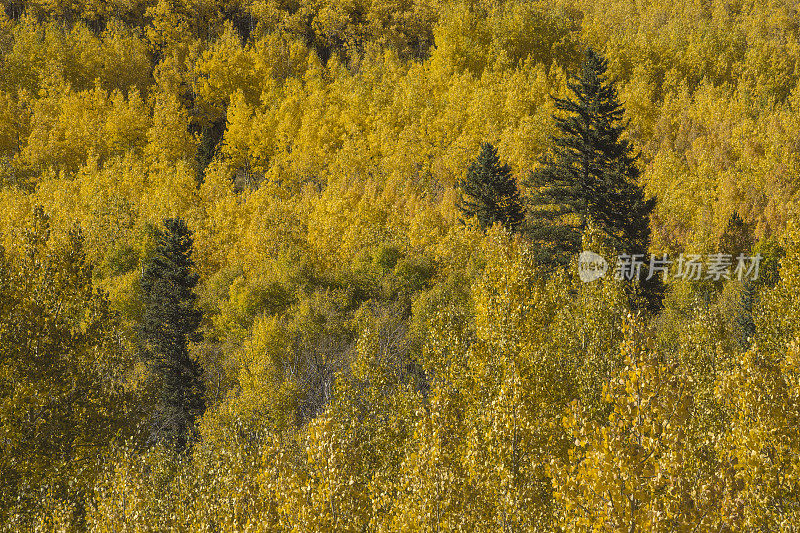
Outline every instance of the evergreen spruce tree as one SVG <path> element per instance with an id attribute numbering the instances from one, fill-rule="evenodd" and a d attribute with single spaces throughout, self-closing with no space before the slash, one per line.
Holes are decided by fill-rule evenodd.
<path id="1" fill-rule="evenodd" d="M 590 226 L 598 232 L 607 247 L 621 254 L 640 254 L 645 262 L 650 240 L 650 215 L 655 205 L 655 199 L 645 200 L 643 189 L 638 184 L 639 172 L 631 144 L 622 137 L 625 125 L 622 121 L 624 110 L 618 100 L 615 84 L 606 78 L 607 61 L 588 48 L 582 67 L 581 75 L 567 83 L 572 95 L 567 98 L 555 98 L 555 105 L 564 115 L 554 117 L 558 133 L 553 138 L 554 148 L 540 160 L 541 166 L 532 173 L 526 183 L 530 190 L 531 207 L 526 232 L 539 247 L 539 261 L 550 267 L 566 266 L 581 249 L 583 233 Z M 645 282 L 642 274 L 643 293 L 649 307 L 658 308 L 663 291 L 662 283 L 658 275 Z"/>
<path id="2" fill-rule="evenodd" d="M 465 219 L 476 216 L 481 228 L 485 229 L 499 221 L 508 231 L 515 231 L 524 218 L 524 211 L 517 183 L 512 176 L 509 165 L 501 164 L 495 148 L 489 143 L 484 143 L 478 156 L 471 164 L 465 179 L 461 180 L 458 185 L 461 192 L 458 207 Z"/>
<path id="3" fill-rule="evenodd" d="M 154 440 L 168 442 L 180 452 L 185 449 L 194 431 L 196 421 L 205 411 L 204 387 L 201 367 L 189 354 L 189 342 L 196 342 L 202 339 L 198 330 L 201 320 L 201 312 L 196 306 L 197 297 L 193 290 L 198 281 L 191 256 L 193 239 L 183 219 L 166 219 L 165 230 L 159 232 L 155 253 L 145 266 L 141 282 L 144 306 L 144 312 L 140 332 L 145 357 L 150 366 L 157 394 L 155 412 L 152 421 L 151 436 Z"/>

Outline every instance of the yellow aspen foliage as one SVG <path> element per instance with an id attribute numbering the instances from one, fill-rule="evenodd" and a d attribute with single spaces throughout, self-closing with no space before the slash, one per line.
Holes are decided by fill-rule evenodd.
<path id="1" fill-rule="evenodd" d="M 780 280 L 777 286 L 763 293 L 760 313 L 756 313 L 756 335 L 750 349 L 738 357 L 729 371 L 719 378 L 716 393 L 730 411 L 730 424 L 718 445 L 720 454 L 728 463 L 731 475 L 730 490 L 723 502 L 725 512 L 734 528 L 788 530 L 798 519 L 797 493 L 800 481 L 800 465 L 798 461 L 798 438 L 796 421 L 799 415 L 797 399 L 800 392 L 800 377 L 797 318 L 800 314 L 798 304 L 800 292 L 798 265 L 798 231 L 795 223 L 791 228 L 786 240 L 787 255 L 781 263 Z"/>
<path id="2" fill-rule="evenodd" d="M 151 49 L 163 57 L 171 57 L 181 63 L 187 59 L 192 37 L 190 22 L 179 8 L 182 2 L 170 0 L 160 0 L 156 3 L 148 7 L 146 15 L 152 19 L 152 23 L 147 29 L 147 36 Z"/>
<path id="3" fill-rule="evenodd" d="M 194 158 L 196 142 L 189 130 L 189 114 L 173 93 L 158 92 L 153 98 L 152 124 L 147 132 L 147 139 L 148 143 L 145 149 L 145 154 L 150 165 L 157 165 L 173 164 L 179 160 L 190 161 Z"/>
<path id="4" fill-rule="evenodd" d="M 91 153 L 104 159 L 108 152 L 108 145 L 103 133 L 110 106 L 108 95 L 104 90 L 98 87 L 93 89 L 79 92 L 70 91 L 68 86 L 61 86 L 48 91 L 33 103 L 30 121 L 31 127 L 25 146 L 19 154 L 19 164 L 33 173 L 40 173 L 48 169 L 70 173 L 76 172 L 80 166 L 88 162 L 87 156 Z"/>
<path id="5" fill-rule="evenodd" d="M 521 1 L 313 0 L 9 0 L 0 14 L 0 269 L 0 445 L 5 446 L 0 474 L 0 529 L 132 531 L 792 531 L 798 522 L 798 272 L 800 52 L 796 7 L 790 2 Z M 630 292 L 589 228 L 583 248 L 604 255 L 609 267 L 602 280 L 580 282 L 577 260 L 559 272 L 543 271 L 523 223 L 517 236 L 460 222 L 457 187 L 481 143 L 491 142 L 521 184 L 551 150 L 559 112 L 553 97 L 564 97 L 587 46 L 606 57 L 625 109 L 623 134 L 638 154 L 641 184 L 658 205 L 650 221 L 652 252 L 668 252 L 675 272 L 679 254 L 763 254 L 759 280 L 668 280 L 663 311 L 630 318 Z M 183 217 L 193 231 L 203 338 L 190 346 L 203 368 L 207 409 L 191 447 L 183 455 L 145 442 L 149 427 L 125 428 L 112 447 L 107 423 L 130 406 L 109 402 L 105 387 L 141 395 L 135 409 L 147 410 L 137 330 L 142 310 L 140 277 L 155 248 L 155 229 L 168 217 Z M 47 239 L 36 206 L 50 213 Z"/>
<path id="6" fill-rule="evenodd" d="M 123 155 L 130 150 L 141 154 L 147 143 L 147 134 L 151 124 L 151 119 L 149 111 L 138 90 L 132 89 L 126 99 L 118 89 L 110 95 L 110 106 L 104 127 L 104 135 L 108 147 L 109 155 Z"/>
<path id="7" fill-rule="evenodd" d="M 123 360 L 117 357 L 112 340 L 113 326 L 107 298 L 92 287 L 91 266 L 84 256 L 82 234 L 75 228 L 62 238 L 51 235 L 47 216 L 39 206 L 34 212 L 28 228 L 8 254 L 1 255 L 0 330 L 0 373 L 4 386 L 0 395 L 0 412 L 3 455 L 9 459 L 3 462 L 0 489 L 3 522 L 16 529 L 29 529 L 38 511 L 47 514 L 46 504 L 53 503 L 62 505 L 54 516 L 71 524 L 80 519 L 81 497 L 93 484 L 101 454 L 120 427 L 125 414 L 125 398 L 117 387 L 116 378 L 125 371 Z"/>
<path id="8" fill-rule="evenodd" d="M 610 382 L 603 385 L 603 400 L 608 406 L 608 414 L 599 419 L 593 418 L 579 401 L 574 401 L 563 418 L 563 426 L 574 441 L 567 458 L 551 462 L 555 500 L 565 527 L 575 531 L 656 531 L 685 530 L 693 528 L 712 529 L 720 526 L 718 510 L 724 485 L 720 475 L 695 454 L 703 448 L 687 426 L 693 410 L 691 390 L 693 376 L 681 370 L 679 364 L 664 361 L 654 349 L 639 319 L 632 318 L 627 321 L 623 346 L 624 362 Z"/>
<path id="9" fill-rule="evenodd" d="M 235 363 L 238 371 L 237 384 L 241 391 L 235 401 L 237 416 L 251 420 L 251 424 L 260 424 L 280 432 L 293 425 L 298 401 L 296 386 L 283 371 L 289 359 L 287 333 L 275 317 L 258 317 L 253 325 L 250 337 L 243 342 L 240 351 L 240 359 Z"/>
<path id="10" fill-rule="evenodd" d="M 299 485 L 292 491 L 303 497 L 290 499 L 287 511 L 295 531 L 311 530 L 320 531 L 361 531 L 368 522 L 371 508 L 367 486 L 368 472 L 365 467 L 369 464 L 368 456 L 375 451 L 370 446 L 370 432 L 352 419 L 332 408 L 308 425 L 305 438 L 300 441 L 305 447 L 305 462 L 293 481 Z"/>
<path id="11" fill-rule="evenodd" d="M 128 28 L 117 19 L 111 19 L 106 29 L 102 34 L 103 58 L 100 74 L 100 78 L 104 87 L 110 91 L 118 89 L 126 93 L 136 90 L 143 93 L 149 88 L 152 83 L 151 73 L 152 67 L 147 45 L 140 32 Z"/>
<path id="12" fill-rule="evenodd" d="M 259 81 L 265 74 L 255 69 L 254 54 L 251 49 L 242 47 L 240 36 L 229 22 L 218 40 L 205 50 L 198 60 L 194 68 L 195 80 L 195 92 L 201 103 L 199 112 L 205 120 L 213 120 L 223 115 L 225 107 L 229 102 L 233 94 L 240 93 L 246 102 L 257 103 L 261 94 L 261 87 Z"/>
<path id="13" fill-rule="evenodd" d="M 254 170 L 250 155 L 251 147 L 255 144 L 252 139 L 256 128 L 254 128 L 253 109 L 246 101 L 243 93 L 239 90 L 232 95 L 230 105 L 226 113 L 227 126 L 225 131 L 222 149 L 222 155 L 227 159 L 227 163 L 235 169 L 239 169 L 248 175 L 246 179 L 252 181 L 256 178 L 252 175 Z"/>
<path id="14" fill-rule="evenodd" d="M 5 161 L 9 161 L 22 149 L 23 143 L 27 139 L 29 125 L 24 107 L 24 99 L 15 97 L 3 90 L 0 94 L 0 135 L 0 153 Z"/>
<path id="15" fill-rule="evenodd" d="M 413 428 L 413 439 L 409 444 L 401 466 L 403 472 L 397 482 L 397 495 L 388 529 L 392 531 L 415 531 L 424 530 L 457 531 L 461 530 L 480 531 L 484 523 L 480 508 L 482 496 L 469 480 L 467 467 L 460 459 L 463 455 L 467 428 L 465 419 L 466 399 L 455 387 L 443 385 L 431 392 L 429 408 L 418 411 L 417 421 Z"/>

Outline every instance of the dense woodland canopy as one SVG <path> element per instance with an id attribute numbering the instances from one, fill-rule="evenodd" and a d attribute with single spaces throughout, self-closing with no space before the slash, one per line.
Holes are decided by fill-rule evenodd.
<path id="1" fill-rule="evenodd" d="M 794 2 L 575 0 L 540 1 L 231 0 L 4 0 L 0 26 L 0 525 L 10 531 L 796 531 L 800 525 L 800 14 Z M 460 186 L 488 142 L 526 201 L 536 195 L 530 180 L 552 153 L 570 77 L 578 73 L 589 46 L 606 58 L 624 110 L 624 138 L 636 156 L 638 182 L 655 205 L 649 220 L 650 253 L 763 255 L 759 280 L 668 281 L 661 311 L 641 311 L 614 277 L 581 284 L 573 266 L 544 272 L 525 224 L 462 222 Z M 179 446 L 159 434 L 192 424 Z M 187 375 L 197 382 L 176 396 L 174 383 Z M 596 242 L 590 227 L 581 242 Z M 180 412 L 181 397 L 195 407 Z"/>

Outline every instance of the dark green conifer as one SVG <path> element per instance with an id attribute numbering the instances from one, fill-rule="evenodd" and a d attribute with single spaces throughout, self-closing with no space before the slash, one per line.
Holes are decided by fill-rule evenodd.
<path id="1" fill-rule="evenodd" d="M 501 164 L 495 148 L 489 143 L 484 143 L 478 156 L 471 164 L 465 179 L 461 180 L 458 185 L 461 192 L 458 205 L 464 220 L 476 216 L 481 228 L 485 229 L 499 221 L 508 231 L 515 231 L 524 218 L 524 211 L 517 183 L 511 174 L 509 165 Z"/>
<path id="2" fill-rule="evenodd" d="M 555 98 L 555 107 L 564 114 L 554 117 L 558 133 L 553 138 L 553 149 L 540 160 L 541 166 L 532 173 L 525 184 L 530 188 L 531 210 L 526 230 L 530 238 L 539 246 L 539 260 L 550 268 L 568 265 L 575 255 L 581 252 L 583 232 L 590 226 L 597 230 L 608 248 L 630 255 L 639 254 L 646 263 L 650 238 L 649 216 L 656 205 L 654 199 L 645 200 L 643 189 L 638 184 L 639 172 L 632 146 L 623 136 L 625 126 L 623 119 L 624 109 L 619 102 L 614 82 L 606 78 L 607 61 L 590 49 L 586 53 L 580 76 L 567 83 L 572 95 L 567 98 Z M 662 290 L 659 276 L 646 281 L 642 275 L 642 286 L 649 307 L 658 307 Z"/>
<path id="3" fill-rule="evenodd" d="M 198 280 L 191 255 L 193 242 L 191 233 L 182 219 L 167 219 L 164 224 L 165 230 L 159 232 L 155 253 L 145 266 L 141 282 L 144 311 L 140 331 L 144 355 L 150 366 L 157 395 L 154 415 L 152 419 L 151 436 L 154 440 L 169 442 L 179 451 L 185 449 L 194 431 L 196 419 L 206 411 L 201 367 L 189 354 L 189 343 L 199 341 L 201 336 L 198 330 L 202 316 L 196 305 L 197 295 L 193 292 Z"/>

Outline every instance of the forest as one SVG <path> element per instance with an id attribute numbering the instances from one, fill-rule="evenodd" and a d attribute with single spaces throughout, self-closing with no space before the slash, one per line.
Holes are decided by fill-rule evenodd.
<path id="1" fill-rule="evenodd" d="M 800 3 L 783 0 L 3 0 L 0 12 L 0 532 L 800 532 Z"/>

